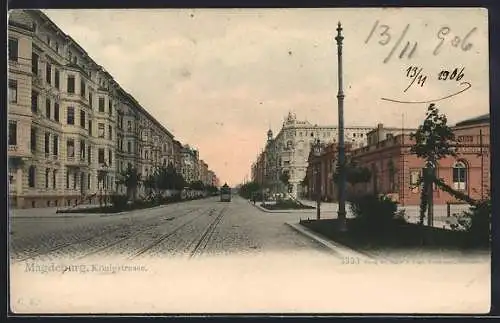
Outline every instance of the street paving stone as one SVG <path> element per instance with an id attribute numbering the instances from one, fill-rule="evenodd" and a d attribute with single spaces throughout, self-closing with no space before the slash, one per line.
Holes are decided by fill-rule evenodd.
<path id="1" fill-rule="evenodd" d="M 143 251 L 144 256 L 156 256 L 188 255 L 196 248 L 196 256 L 205 255 L 264 252 L 278 250 L 309 250 L 313 252 L 328 252 L 325 248 L 314 241 L 295 232 L 285 225 L 285 220 L 296 219 L 296 215 L 269 215 L 260 211 L 241 198 L 236 198 L 230 203 L 219 202 L 217 197 L 171 205 L 163 208 L 147 209 L 136 212 L 105 217 L 92 216 L 75 218 L 29 217 L 11 217 L 10 249 L 13 260 L 20 260 L 32 255 L 37 261 L 67 257 L 78 259 L 88 254 L 130 257 L 151 245 L 150 249 Z M 221 219 L 216 220 L 221 211 Z"/>
<path id="2" fill-rule="evenodd" d="M 15 303 L 15 309 L 27 313 L 56 312 L 60 313 L 77 312 L 113 313 L 126 312 L 198 313 L 251 312 L 261 313 L 280 312 L 312 313 L 317 312 L 461 312 L 476 312 L 489 307 L 490 262 L 484 261 L 443 262 L 443 253 L 434 258 L 409 258 L 407 254 L 400 255 L 397 261 L 375 260 L 371 263 L 347 263 L 322 245 L 290 228 L 285 222 L 298 222 L 300 218 L 315 217 L 305 213 L 265 213 L 241 198 L 235 197 L 231 203 L 220 203 L 216 197 L 106 217 L 86 216 L 75 218 L 29 217 L 12 217 L 10 241 L 11 260 L 11 298 L 23 301 Z M 50 264 L 81 265 L 91 271 L 47 272 L 27 271 L 28 264 Z M 136 265 L 147 269 L 139 272 L 117 272 L 101 269 L 91 270 L 108 265 Z M 37 306 L 29 306 L 24 300 L 35 302 Z M 20 261 L 29 256 L 34 256 L 26 261 Z"/>

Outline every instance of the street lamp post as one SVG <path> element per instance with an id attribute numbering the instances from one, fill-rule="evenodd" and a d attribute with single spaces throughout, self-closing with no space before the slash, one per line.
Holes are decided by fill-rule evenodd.
<path id="1" fill-rule="evenodd" d="M 316 191 L 316 196 L 317 220 L 320 220 L 321 208 L 321 188 L 320 165 L 321 147 L 320 140 L 316 139 L 313 146 L 313 152 L 315 159 L 315 163 Z"/>
<path id="2" fill-rule="evenodd" d="M 342 56 L 342 42 L 344 38 L 341 33 L 342 31 L 341 23 L 339 21 L 337 29 L 337 35 L 335 39 L 337 43 L 338 65 L 338 93 L 337 97 L 338 101 L 338 125 L 339 129 L 338 133 L 339 149 L 339 154 L 338 158 L 339 164 L 339 183 L 338 187 L 339 191 L 339 206 L 338 210 L 339 230 L 343 231 L 347 230 L 346 220 L 345 199 L 346 174 L 345 173 L 345 156 L 344 133 L 344 127 L 343 104 L 344 100 L 343 83 Z"/>

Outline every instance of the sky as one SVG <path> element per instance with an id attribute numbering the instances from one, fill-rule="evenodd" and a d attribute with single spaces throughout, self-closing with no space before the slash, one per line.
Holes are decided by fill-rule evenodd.
<path id="1" fill-rule="evenodd" d="M 201 157 L 223 182 L 234 186 L 250 175 L 251 164 L 264 146 L 269 127 L 277 134 L 289 110 L 300 119 L 323 125 L 338 125 L 337 104 L 338 78 L 336 31 L 339 20 L 343 28 L 343 52 L 344 118 L 346 126 L 376 126 L 377 122 L 389 126 L 417 127 L 424 117 L 429 103 L 409 104 L 388 101 L 381 98 L 403 101 L 432 101 L 455 93 L 470 86 L 467 90 L 455 96 L 435 102 L 441 112 L 447 114 L 449 124 L 489 112 L 488 39 L 487 10 L 478 8 L 449 9 L 438 8 L 358 9 L 201 9 L 43 10 L 45 14 L 84 48 L 92 59 L 105 68 L 124 89 L 131 94 L 182 143 L 198 148 Z M 441 70 L 452 71 L 457 68 L 463 74 L 460 80 L 438 80 Z M 420 71 L 412 86 L 404 91 L 413 79 L 406 74 L 410 67 L 410 74 Z M 398 45 L 398 40 L 407 25 L 407 31 Z M 393 55 L 384 62 L 393 47 Z M 408 41 L 410 46 L 401 54 Z"/>

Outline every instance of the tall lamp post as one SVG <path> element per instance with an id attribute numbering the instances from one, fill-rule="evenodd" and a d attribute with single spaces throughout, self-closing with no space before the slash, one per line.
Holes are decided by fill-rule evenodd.
<path id="1" fill-rule="evenodd" d="M 317 207 L 316 205 L 317 213 L 317 220 L 320 220 L 321 208 L 320 210 L 321 204 L 321 182 L 320 165 L 321 147 L 320 140 L 316 139 L 313 145 L 313 154 L 315 158 L 315 175 L 316 185 L 315 183 L 316 189 L 315 188 L 316 194 L 316 201 Z"/>
<path id="2" fill-rule="evenodd" d="M 339 149 L 339 154 L 338 158 L 339 164 L 339 182 L 338 186 L 339 192 L 339 206 L 338 210 L 339 230 L 342 231 L 347 231 L 346 219 L 345 200 L 346 199 L 345 192 L 346 181 L 345 166 L 345 156 L 344 133 L 344 127 L 343 104 L 344 100 L 343 83 L 342 56 L 342 42 L 344 38 L 341 33 L 342 31 L 341 23 L 339 21 L 337 29 L 337 35 L 335 39 L 337 43 L 338 69 L 338 93 L 337 97 L 338 101 L 338 125 L 339 129 L 338 133 Z"/>

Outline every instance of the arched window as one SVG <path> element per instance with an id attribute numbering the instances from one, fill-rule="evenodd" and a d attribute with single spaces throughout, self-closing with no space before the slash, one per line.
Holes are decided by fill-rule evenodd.
<path id="1" fill-rule="evenodd" d="M 28 183 L 30 188 L 34 188 L 35 186 L 35 166 L 30 166 L 28 172 Z"/>
<path id="2" fill-rule="evenodd" d="M 466 164 L 462 161 L 457 161 L 453 166 L 453 185 L 454 189 L 461 190 L 465 190 L 467 186 L 467 169 Z"/>

